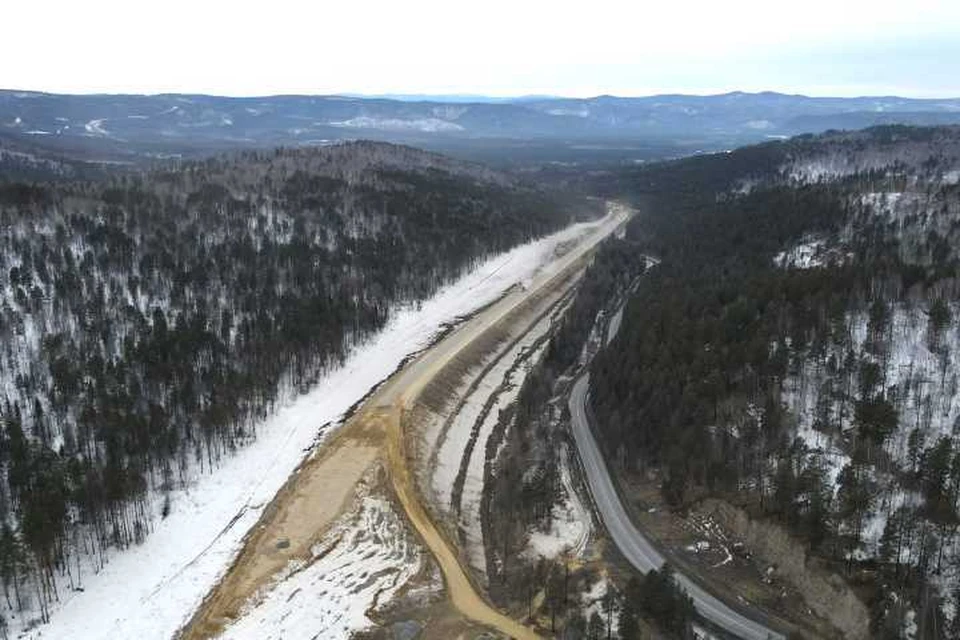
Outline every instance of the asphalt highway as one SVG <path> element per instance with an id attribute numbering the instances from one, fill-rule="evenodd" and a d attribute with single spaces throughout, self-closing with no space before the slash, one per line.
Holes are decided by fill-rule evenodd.
<path id="1" fill-rule="evenodd" d="M 646 573 L 653 569 L 659 569 L 664 563 L 664 558 L 632 522 L 621 502 L 603 457 L 592 433 L 586 411 L 586 402 L 589 386 L 589 373 L 576 380 L 569 399 L 572 430 L 589 488 L 599 515 L 611 538 L 624 556 L 637 570 Z M 725 604 L 685 576 L 675 573 L 678 583 L 691 597 L 700 616 L 738 638 L 745 640 L 785 640 L 784 636 L 741 614 Z"/>

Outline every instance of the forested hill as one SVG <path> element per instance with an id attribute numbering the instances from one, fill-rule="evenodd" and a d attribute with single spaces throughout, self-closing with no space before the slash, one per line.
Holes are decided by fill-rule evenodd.
<path id="1" fill-rule="evenodd" d="M 960 637 L 960 556 L 957 539 L 960 490 L 960 340 L 957 318 L 960 307 L 960 129 L 884 127 L 853 133 L 833 133 L 605 174 L 594 185 L 603 192 L 635 198 L 641 211 L 627 232 L 638 251 L 663 259 L 643 277 L 626 310 L 617 339 L 595 360 L 591 385 L 593 410 L 608 454 L 625 472 L 660 477 L 664 496 L 679 508 L 708 494 L 725 498 L 786 526 L 839 573 L 858 577 L 873 614 L 873 637 L 900 637 L 915 625 L 917 638 Z"/>
<path id="2" fill-rule="evenodd" d="M 129 173 L 101 182 L 22 183 L 0 179 L 0 492 L 0 574 L 8 601 L 14 609 L 31 598 L 42 606 L 57 597 L 55 576 L 68 573 L 77 552 L 102 560 L 105 547 L 130 545 L 148 534 L 154 517 L 150 493 L 175 488 L 255 436 L 254 427 L 284 395 L 304 389 L 360 340 L 383 326 L 395 305 L 420 300 L 485 257 L 554 230 L 589 211 L 584 202 L 553 197 L 483 168 L 396 145 L 359 142 L 320 148 L 236 154 L 146 173 Z"/>

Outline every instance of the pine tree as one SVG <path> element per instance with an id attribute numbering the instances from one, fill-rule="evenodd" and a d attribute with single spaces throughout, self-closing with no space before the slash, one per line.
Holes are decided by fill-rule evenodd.
<path id="1" fill-rule="evenodd" d="M 586 638 L 589 640 L 604 640 L 606 633 L 606 626 L 602 616 L 598 611 L 594 611 L 590 617 L 587 626 Z"/>

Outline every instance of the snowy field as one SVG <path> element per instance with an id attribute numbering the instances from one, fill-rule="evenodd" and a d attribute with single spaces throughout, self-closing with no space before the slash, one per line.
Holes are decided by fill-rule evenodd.
<path id="1" fill-rule="evenodd" d="M 389 501 L 379 497 L 365 496 L 360 502 L 357 511 L 344 517 L 313 550 L 314 561 L 306 565 L 289 567 L 288 572 L 268 591 L 257 605 L 246 611 L 240 620 L 227 628 L 221 637 L 230 640 L 303 640 L 347 637 L 353 631 L 371 627 L 374 623 L 367 615 L 369 610 L 388 602 L 420 569 L 424 554 Z"/>
<path id="2" fill-rule="evenodd" d="M 416 118 L 412 119 L 394 118 L 377 118 L 366 116 L 359 116 L 348 120 L 328 122 L 328 124 L 335 127 L 392 131 L 448 132 L 455 131 L 462 131 L 464 127 L 456 123 L 438 118 Z"/>
<path id="3" fill-rule="evenodd" d="M 409 356 L 425 348 L 449 324 L 496 299 L 511 286 L 530 279 L 540 266 L 549 263 L 559 245 L 581 236 L 599 223 L 582 223 L 490 259 L 425 302 L 396 309 L 385 329 L 354 349 L 342 368 L 331 371 L 309 392 L 293 400 L 257 428 L 258 438 L 212 473 L 198 477 L 184 489 L 171 492 L 171 515 L 154 523 L 154 530 L 142 545 L 112 554 L 104 568 L 96 573 L 97 560 L 89 558 L 74 569 L 74 584 L 81 588 L 71 589 L 66 578 L 59 579 L 60 603 L 52 608 L 50 622 L 25 631 L 23 638 L 111 639 L 116 638 L 169 638 L 184 624 L 236 555 L 246 532 L 307 453 L 328 435 L 351 407 L 393 372 Z M 14 636 L 32 623 L 7 613 Z M 161 498 L 157 496 L 154 507 L 159 514 Z"/>

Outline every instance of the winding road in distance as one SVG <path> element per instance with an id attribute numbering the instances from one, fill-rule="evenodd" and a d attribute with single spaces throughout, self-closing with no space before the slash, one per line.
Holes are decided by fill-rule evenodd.
<path id="1" fill-rule="evenodd" d="M 664 558 L 643 534 L 634 525 L 621 502 L 603 457 L 592 433 L 586 411 L 586 402 L 589 386 L 589 374 L 584 374 L 574 384 L 569 400 L 572 430 L 589 488 L 601 519 L 611 538 L 626 559 L 637 569 L 643 573 L 660 568 L 664 563 Z M 697 612 L 705 619 L 733 635 L 744 640 L 786 640 L 785 636 L 739 613 L 709 593 L 685 576 L 677 573 L 676 580 L 692 599 Z"/>

